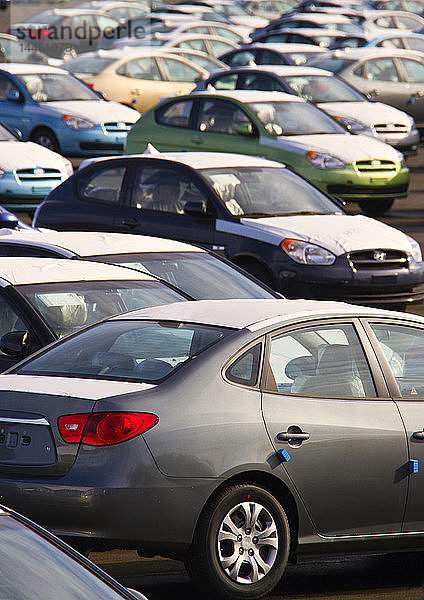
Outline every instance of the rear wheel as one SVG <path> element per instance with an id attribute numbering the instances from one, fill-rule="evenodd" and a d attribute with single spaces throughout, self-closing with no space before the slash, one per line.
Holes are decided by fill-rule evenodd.
<path id="1" fill-rule="evenodd" d="M 287 564 L 290 542 L 290 531 L 287 517 L 281 505 L 267 490 L 253 484 L 244 483 L 227 487 L 220 492 L 205 510 L 199 522 L 192 548 L 185 562 L 189 576 L 203 591 L 208 590 L 210 595 L 236 600 L 254 600 L 270 593 L 280 580 Z"/>
<path id="2" fill-rule="evenodd" d="M 368 216 L 373 217 L 377 217 L 382 215 L 388 211 L 392 206 L 394 202 L 394 199 L 382 199 L 372 200 L 367 201 L 362 201 L 358 203 L 364 213 Z"/>

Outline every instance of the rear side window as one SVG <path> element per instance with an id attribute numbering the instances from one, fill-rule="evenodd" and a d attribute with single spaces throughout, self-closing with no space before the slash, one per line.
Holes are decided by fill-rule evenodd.
<path id="1" fill-rule="evenodd" d="M 190 116 L 193 104 L 193 101 L 189 100 L 185 101 L 176 102 L 170 105 L 166 105 L 158 109 L 155 114 L 157 123 L 169 126 L 189 128 Z"/>
<path id="2" fill-rule="evenodd" d="M 125 167 L 108 167 L 87 173 L 78 178 L 78 190 L 80 197 L 86 200 L 103 202 L 109 204 L 115 204 L 119 203 L 124 176 L 126 171 Z"/>
<path id="3" fill-rule="evenodd" d="M 228 367 L 225 373 L 228 380 L 234 383 L 250 387 L 255 386 L 258 380 L 260 361 L 262 345 L 259 343 L 248 350 Z"/>

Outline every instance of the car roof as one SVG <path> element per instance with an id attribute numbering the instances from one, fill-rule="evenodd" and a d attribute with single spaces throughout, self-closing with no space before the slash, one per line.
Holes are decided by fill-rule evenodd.
<path id="1" fill-rule="evenodd" d="M 0 257 L 0 283 L 2 280 L 3 286 L 8 284 L 17 285 L 47 283 L 53 282 L 123 280 L 141 280 L 156 281 L 157 279 L 141 272 L 119 266 L 87 261 L 50 258 L 18 257 L 5 258 Z"/>
<path id="2" fill-rule="evenodd" d="M 328 51 L 325 48 L 312 44 L 277 42 L 264 43 L 260 42 L 255 42 L 250 45 L 246 45 L 240 46 L 237 50 L 241 51 L 245 50 L 254 49 L 269 49 L 277 51 L 282 53 L 289 52 L 324 52 Z"/>
<path id="3" fill-rule="evenodd" d="M 232 153 L 206 152 L 197 152 L 169 152 L 150 154 L 148 153 L 109 157 L 100 157 L 86 160 L 81 164 L 80 169 L 86 165 L 108 160 L 136 159 L 140 158 L 154 160 L 166 160 L 183 164 L 195 169 L 243 167 L 285 167 L 279 162 L 273 161 L 253 155 L 252 156 Z M 287 94 L 277 93 L 290 98 L 296 99 L 298 97 Z"/>
<path id="4" fill-rule="evenodd" d="M 58 67 L 54 67 L 41 64 L 13 63 L 0 63 L 0 69 L 9 73 L 18 75 L 25 74 L 53 74 L 55 73 L 60 74 L 69 75 L 71 74 L 67 71 Z"/>
<path id="5" fill-rule="evenodd" d="M 0 229 L 0 244 L 4 242 L 11 242 L 24 245 L 33 244 L 40 248 L 49 249 L 60 249 L 79 256 L 84 257 L 113 254 L 171 252 L 189 252 L 206 253 L 203 249 L 181 242 L 158 237 L 120 233 L 113 233 L 70 231 L 57 231 L 45 229 L 33 230 Z"/>
<path id="6" fill-rule="evenodd" d="M 424 57 L 424 53 L 419 51 L 384 47 L 362 47 L 360 48 L 338 49 L 329 52 L 329 56 L 339 58 L 356 60 L 389 55 L 414 57 L 419 58 Z"/>
<path id="7" fill-rule="evenodd" d="M 366 39 L 368 34 L 364 33 L 349 33 L 339 30 L 333 30 L 321 28 L 316 27 L 316 28 L 307 27 L 295 28 L 284 28 L 282 27 L 275 31 L 264 32 L 263 37 L 267 38 L 266 37 L 283 33 L 293 33 L 313 37 L 323 36 L 337 38 L 357 38 Z"/>
<path id="8" fill-rule="evenodd" d="M 255 90 L 215 90 L 211 91 L 205 90 L 206 91 L 193 92 L 192 95 L 218 96 L 235 99 L 241 102 L 247 103 L 256 102 L 265 102 L 278 101 L 282 102 L 286 101 L 297 102 L 307 102 L 304 99 L 294 95 L 283 92 L 257 91 Z"/>
<path id="9" fill-rule="evenodd" d="M 319 68 L 300 65 L 299 66 L 293 65 L 245 65 L 247 66 L 234 67 L 230 68 L 230 73 L 235 72 L 244 71 L 267 72 L 283 77 L 293 75 L 321 75 L 335 77 L 333 73 Z M 226 71 L 218 74 L 228 74 L 229 72 Z M 211 75 L 215 75 L 218 73 L 216 72 Z"/>
<path id="10" fill-rule="evenodd" d="M 101 49 L 96 51 L 89 52 L 78 55 L 72 60 L 88 58 L 86 59 L 93 58 L 112 59 L 116 61 L 133 59 L 144 56 L 149 56 L 172 57 L 172 51 L 169 47 L 157 46 L 130 46 L 122 46 L 108 50 Z M 180 60 L 184 60 L 184 57 L 178 57 Z M 206 38 L 208 36 L 201 36 Z"/>
<path id="11" fill-rule="evenodd" d="M 343 15 L 336 15 L 324 13 L 314 12 L 302 13 L 298 12 L 288 16 L 283 16 L 281 19 L 282 23 L 294 21 L 300 18 L 300 20 L 309 20 L 324 24 L 328 23 L 332 23 L 337 21 L 342 24 L 351 22 L 350 18 Z"/>
<path id="12" fill-rule="evenodd" d="M 273 325 L 283 324 L 303 318 L 307 319 L 334 316 L 371 316 L 401 314 L 363 306 L 355 306 L 340 302 L 311 300 L 263 299 L 238 299 L 236 300 L 203 300 L 192 302 L 177 303 L 137 310 L 122 316 L 113 317 L 113 320 L 128 319 L 153 320 L 199 323 L 216 326 L 259 331 Z M 408 315 L 408 317 L 424 322 L 423 318 L 416 315 Z"/>

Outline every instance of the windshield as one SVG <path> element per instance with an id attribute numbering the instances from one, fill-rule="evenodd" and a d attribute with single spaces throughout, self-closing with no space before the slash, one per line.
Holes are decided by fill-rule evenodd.
<path id="1" fill-rule="evenodd" d="M 23 374 L 59 376 L 72 376 L 99 379 L 125 380 L 145 382 L 156 382 L 168 376 L 178 367 L 198 355 L 207 348 L 217 342 L 233 330 L 175 322 L 160 321 L 120 320 L 102 323 L 67 340 L 28 362 L 16 372 Z"/>
<path id="2" fill-rule="evenodd" d="M 328 102 L 360 102 L 365 100 L 364 96 L 358 92 L 348 84 L 341 80 L 333 76 L 311 75 L 300 76 L 286 76 L 284 79 L 296 94 L 313 103 Z"/>
<path id="3" fill-rule="evenodd" d="M 252 298 L 271 298 L 276 297 L 223 261 L 205 252 L 151 252 L 147 253 L 121 254 L 95 257 L 89 257 L 93 260 L 126 266 L 145 272 L 151 273 L 179 288 L 196 300 L 207 299 Z"/>
<path id="4" fill-rule="evenodd" d="M 308 62 L 308 66 L 311 66 L 323 69 L 334 73 L 338 73 L 346 67 L 348 67 L 353 64 L 353 60 L 344 59 L 336 58 L 329 58 L 327 59 L 317 58 Z"/>
<path id="5" fill-rule="evenodd" d="M 0 123 L 0 141 L 17 141 L 17 137 L 13 134 Z"/>
<path id="6" fill-rule="evenodd" d="M 107 67 L 114 62 L 114 59 L 101 57 L 76 57 L 76 58 L 67 62 L 63 63 L 62 67 L 68 71 L 74 73 L 78 73 L 97 74 L 104 70 Z"/>
<path id="7" fill-rule="evenodd" d="M 24 86 L 34 101 L 39 102 L 87 100 L 94 100 L 99 101 L 99 96 L 87 86 L 77 79 L 70 75 L 57 73 L 37 73 L 33 74 L 17 75 L 17 77 Z"/>
<path id="8" fill-rule="evenodd" d="M 254 112 L 270 135 L 283 136 L 325 134 L 337 134 L 342 133 L 346 134 L 346 130 L 333 119 L 323 112 L 311 105 L 303 102 L 294 102 L 288 101 L 282 102 L 272 101 L 262 102 L 248 103 L 249 108 Z"/>
<path id="9" fill-rule="evenodd" d="M 19 291 L 30 303 L 46 322 L 56 336 L 61 337 L 74 332 L 81 328 L 97 322 L 110 316 L 136 309 L 185 300 L 180 294 L 158 281 L 143 280 L 137 281 L 105 281 L 36 284 L 21 286 L 16 286 Z"/>
<path id="10" fill-rule="evenodd" d="M 37 598 L 45 600 L 56 600 L 59 593 L 62 600 L 99 600 L 121 600 L 127 597 L 118 591 L 118 585 L 114 588 L 106 582 L 104 576 L 95 574 L 85 565 L 42 535 L 36 532 L 33 527 L 24 525 L 18 520 L 4 512 L 0 512 L 0 594 L 2 598 L 25 600 L 33 600 Z"/>
<path id="11" fill-rule="evenodd" d="M 341 209 L 326 196 L 308 182 L 287 169 L 276 167 L 233 167 L 230 174 L 227 170 L 214 169 L 202 170 L 203 175 L 210 183 L 229 212 L 235 216 L 252 217 L 283 216 L 301 214 L 333 214 L 337 212 L 342 213 Z"/>

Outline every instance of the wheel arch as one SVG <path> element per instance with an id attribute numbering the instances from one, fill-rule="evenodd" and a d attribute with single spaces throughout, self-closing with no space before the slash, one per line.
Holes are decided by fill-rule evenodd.
<path id="1" fill-rule="evenodd" d="M 37 124 L 31 131 L 28 139 L 33 142 L 34 135 L 38 132 L 46 131 L 50 134 L 51 134 L 53 138 L 56 142 L 57 146 L 59 149 L 58 151 L 60 152 L 60 146 L 58 138 L 52 128 L 47 125 L 45 125 Z"/>
<path id="2" fill-rule="evenodd" d="M 241 254 L 233 256 L 230 260 L 239 267 L 249 272 L 249 267 L 251 266 L 255 269 L 260 269 L 265 273 L 265 278 L 270 281 L 265 281 L 265 283 L 274 286 L 276 282 L 275 277 L 271 270 L 265 262 L 259 259 L 255 256 L 250 254 Z M 252 274 L 257 277 L 254 270 Z"/>

